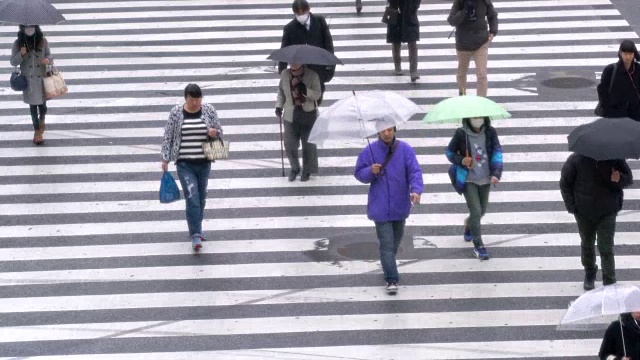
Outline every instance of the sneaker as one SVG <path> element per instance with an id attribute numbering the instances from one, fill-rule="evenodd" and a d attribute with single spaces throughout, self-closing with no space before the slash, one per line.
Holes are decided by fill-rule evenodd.
<path id="1" fill-rule="evenodd" d="M 200 235 L 196 234 L 197 235 L 193 235 L 191 239 L 192 245 L 193 250 L 198 251 L 202 248 L 202 244 Z"/>
<path id="2" fill-rule="evenodd" d="M 386 290 L 387 294 L 391 295 L 395 295 L 397 293 L 398 289 L 397 283 L 393 282 L 389 283 L 387 283 Z"/>
<path id="3" fill-rule="evenodd" d="M 466 242 L 470 242 L 473 241 L 474 238 L 469 228 L 467 227 L 465 227 L 463 237 Z"/>
<path id="4" fill-rule="evenodd" d="M 203 242 L 208 240 L 206 236 L 204 235 L 200 235 L 200 240 L 203 241 Z"/>
<path id="5" fill-rule="evenodd" d="M 475 248 L 474 249 L 474 253 L 477 258 L 481 260 L 487 260 L 489 259 L 489 255 L 485 247 L 477 247 Z"/>

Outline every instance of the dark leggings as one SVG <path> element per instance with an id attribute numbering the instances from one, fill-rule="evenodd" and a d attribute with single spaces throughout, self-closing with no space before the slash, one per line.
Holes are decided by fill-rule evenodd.
<path id="1" fill-rule="evenodd" d="M 44 119 L 47 112 L 47 108 L 46 103 L 45 101 L 42 105 L 30 105 L 30 112 L 34 129 L 34 130 L 38 130 L 41 124 L 44 124 Z"/>

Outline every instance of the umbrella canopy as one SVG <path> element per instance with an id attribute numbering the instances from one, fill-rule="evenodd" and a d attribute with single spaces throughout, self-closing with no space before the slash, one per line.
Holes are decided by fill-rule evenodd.
<path id="1" fill-rule="evenodd" d="M 0 3 L 0 22 L 4 22 L 16 24 L 29 25 L 52 25 L 57 24 L 65 20 L 61 13 L 47 0 L 2 0 Z"/>
<path id="2" fill-rule="evenodd" d="M 601 118 L 591 123 L 582 125 L 574 129 L 568 136 L 569 150 L 588 157 L 598 161 L 603 160 L 640 158 L 640 122 L 627 118 Z"/>
<path id="3" fill-rule="evenodd" d="M 312 129 L 309 138 L 310 142 L 321 145 L 328 140 L 350 140 L 361 139 L 374 135 L 383 130 L 405 122 L 415 114 L 423 110 L 410 100 L 396 93 L 388 91 L 368 91 L 355 93 L 348 97 L 340 100 L 321 112 Z"/>
<path id="4" fill-rule="evenodd" d="M 605 327 L 620 314 L 635 311 L 640 311 L 640 286 L 635 285 L 614 284 L 597 288 L 583 294 L 571 304 L 565 315 L 559 325 L 557 330 L 591 330 Z"/>
<path id="5" fill-rule="evenodd" d="M 511 116 L 502 106 L 489 99 L 480 96 L 468 95 L 447 98 L 431 108 L 422 121 L 430 123 L 457 122 L 464 118 L 479 117 L 488 117 L 492 119 L 503 119 Z"/>
<path id="6" fill-rule="evenodd" d="M 322 48 L 304 44 L 306 45 L 291 45 L 274 51 L 267 59 L 294 64 L 321 65 L 331 65 L 342 64 L 342 62 L 332 53 Z"/>

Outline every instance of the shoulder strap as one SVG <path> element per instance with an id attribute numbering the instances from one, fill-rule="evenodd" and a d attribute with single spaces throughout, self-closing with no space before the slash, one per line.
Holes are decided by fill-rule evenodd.
<path id="1" fill-rule="evenodd" d="M 398 145 L 398 141 L 396 140 L 390 149 L 385 158 L 384 161 L 381 166 L 381 170 L 384 169 L 389 162 L 391 158 L 396 151 Z"/>
<path id="2" fill-rule="evenodd" d="M 608 91 L 610 93 L 611 93 L 613 86 L 613 81 L 615 76 L 617 72 L 618 62 L 617 62 L 615 63 L 614 64 L 613 71 L 611 77 L 609 86 Z"/>

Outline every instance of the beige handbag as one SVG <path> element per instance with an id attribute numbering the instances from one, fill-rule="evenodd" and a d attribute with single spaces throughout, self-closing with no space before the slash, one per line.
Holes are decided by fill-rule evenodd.
<path id="1" fill-rule="evenodd" d="M 228 159 L 229 147 L 229 142 L 219 138 L 214 139 L 210 138 L 205 142 L 203 143 L 202 147 L 206 158 L 211 161 L 218 160 Z"/>
<path id="2" fill-rule="evenodd" d="M 48 100 L 65 94 L 68 92 L 68 89 L 61 73 L 57 68 L 58 67 L 54 67 L 49 76 L 48 76 L 43 79 L 44 85 L 45 98 Z"/>

